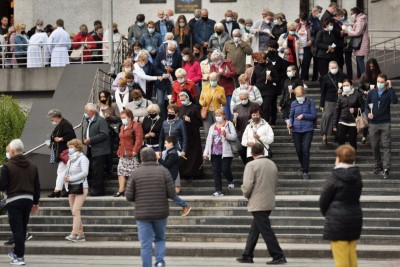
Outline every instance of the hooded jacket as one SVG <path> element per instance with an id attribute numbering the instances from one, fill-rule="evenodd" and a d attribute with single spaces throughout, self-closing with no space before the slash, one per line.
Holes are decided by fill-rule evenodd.
<path id="1" fill-rule="evenodd" d="M 0 191 L 5 191 L 7 194 L 7 203 L 11 202 L 13 198 L 18 198 L 16 197 L 24 198 L 33 199 L 33 204 L 38 204 L 40 197 L 40 185 L 37 167 L 30 162 L 24 155 L 16 155 L 3 165 L 1 170 L 0 181 Z"/>
<path id="2" fill-rule="evenodd" d="M 360 204 L 360 198 L 363 186 L 362 182 L 362 178 L 358 167 L 348 164 L 340 163 L 331 173 L 330 177 L 328 177 L 323 188 L 319 201 L 320 209 L 323 216 L 325 216 L 325 223 L 323 237 L 326 240 L 334 240 L 349 241 L 359 239 L 361 233 L 363 216 Z"/>

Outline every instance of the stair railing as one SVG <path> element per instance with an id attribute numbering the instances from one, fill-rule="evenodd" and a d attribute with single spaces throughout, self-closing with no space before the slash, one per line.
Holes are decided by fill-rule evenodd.
<path id="1" fill-rule="evenodd" d="M 113 63 L 112 65 L 113 71 L 119 72 L 122 66 L 123 62 L 126 58 L 127 55 L 130 48 L 129 47 L 128 41 L 125 37 L 121 37 L 119 43 L 118 42 L 118 47 L 115 51 L 113 57 Z"/>
<path id="2" fill-rule="evenodd" d="M 385 41 L 370 46 L 370 52 L 368 56 L 369 60 L 371 58 L 375 58 L 378 62 L 381 67 L 386 68 L 387 63 L 388 64 L 394 64 L 399 62 L 400 54 L 400 36 L 399 36 L 392 38 Z"/>

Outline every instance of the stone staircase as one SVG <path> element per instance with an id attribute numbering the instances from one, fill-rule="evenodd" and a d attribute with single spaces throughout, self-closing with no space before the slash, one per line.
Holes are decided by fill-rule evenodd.
<path id="1" fill-rule="evenodd" d="M 322 240 L 324 219 L 319 212 L 318 200 L 324 180 L 329 174 L 334 165 L 336 144 L 332 142 L 326 146 L 321 144 L 321 139 L 318 128 L 315 133 L 311 151 L 311 180 L 305 181 L 296 175 L 299 166 L 293 145 L 284 125 L 283 119 L 279 119 L 278 126 L 275 130 L 275 141 L 271 147 L 280 173 L 276 209 L 271 213 L 272 226 L 288 257 L 331 257 L 330 249 L 327 241 Z M 182 196 L 193 208 L 188 217 L 179 217 L 180 208 L 171 203 L 167 234 L 167 256 L 239 256 L 244 247 L 252 218 L 246 208 L 246 200 L 241 196 L 240 187 L 242 181 L 243 163 L 236 157 L 231 167 L 234 173 L 236 189 L 225 190 L 225 196 L 218 198 L 210 197 L 214 191 L 211 167 L 208 162 L 204 164 L 206 180 L 182 181 Z M 138 255 L 140 246 L 138 242 L 133 205 L 122 198 L 103 197 L 101 198 L 88 198 L 85 203 L 82 212 L 87 242 L 83 244 L 70 244 L 62 239 L 70 232 L 72 221 L 67 199 L 54 199 L 42 198 L 40 213 L 31 217 L 29 229 L 34 236 L 34 241 L 27 244 L 27 253 L 52 254 L 116 255 Z M 361 167 L 364 185 L 362 199 L 364 218 L 363 230 L 358 249 L 360 258 L 400 258 L 400 115 L 400 106 L 392 106 L 392 165 L 391 179 L 387 180 L 372 174 L 373 160 L 369 142 L 364 145 L 359 144 L 357 155 L 357 165 Z M 6 216 L 0 216 L 0 240 L 6 240 L 10 234 Z M 309 84 L 308 96 L 319 102 L 319 89 L 316 84 Z M 107 184 L 107 194 L 112 195 L 117 187 L 117 180 L 109 180 Z M 256 256 L 265 256 L 265 246 L 260 238 Z M 394 81 L 394 86 L 400 88 L 400 81 Z M 1 253 L 9 250 L 4 247 L 0 247 Z"/>

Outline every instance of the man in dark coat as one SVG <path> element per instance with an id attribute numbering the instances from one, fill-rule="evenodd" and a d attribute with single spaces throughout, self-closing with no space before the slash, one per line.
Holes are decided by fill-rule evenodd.
<path id="1" fill-rule="evenodd" d="M 87 156 L 90 160 L 92 167 L 92 189 L 91 196 L 104 196 L 104 173 L 106 160 L 108 156 L 111 152 L 109 142 L 109 129 L 108 124 L 106 120 L 99 116 L 96 105 L 92 103 L 88 103 L 85 107 L 85 113 L 84 115 L 88 122 L 83 132 L 83 142 L 87 147 Z"/>
<path id="2" fill-rule="evenodd" d="M 362 221 L 363 217 L 360 202 L 360 198 L 363 186 L 362 179 L 359 168 L 354 165 L 355 157 L 355 149 L 349 145 L 342 145 L 336 151 L 336 165 L 330 176 L 326 181 L 321 194 L 319 202 L 321 212 L 325 219 L 325 223 L 323 237 L 326 240 L 331 240 L 331 247 L 336 266 L 357 266 L 356 240 L 360 238 L 362 227 Z"/>
<path id="3" fill-rule="evenodd" d="M 0 191 L 6 192 L 6 205 L 10 226 L 15 242 L 14 251 L 8 254 L 11 260 L 10 264 L 15 265 L 25 265 L 24 255 L 25 251 L 25 240 L 27 228 L 31 211 L 35 213 L 39 210 L 40 189 L 40 185 L 37 167 L 30 163 L 23 154 L 24 146 L 20 139 L 16 139 L 11 141 L 8 147 L 7 154 L 8 161 L 2 166 L 0 177 Z"/>
<path id="4" fill-rule="evenodd" d="M 231 10 L 227 10 L 225 13 L 225 19 L 220 22 L 224 25 L 225 32 L 229 34 L 232 38 L 233 36 L 233 30 L 238 29 L 240 30 L 240 27 L 238 23 L 234 21 L 233 20 L 233 11 Z"/>
<path id="5" fill-rule="evenodd" d="M 166 20 L 165 13 L 163 10 L 158 10 L 158 16 L 159 20 L 155 23 L 155 31 L 161 34 L 162 39 L 163 41 L 167 32 L 173 32 L 174 30 L 174 23 L 167 19 Z"/>

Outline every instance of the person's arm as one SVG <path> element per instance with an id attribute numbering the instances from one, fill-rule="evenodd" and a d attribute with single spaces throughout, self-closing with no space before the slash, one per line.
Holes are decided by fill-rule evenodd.
<path id="1" fill-rule="evenodd" d="M 364 112 L 365 106 L 363 95 L 362 93 L 358 91 L 358 97 L 357 102 L 358 100 L 358 106 L 361 110 L 361 112 Z M 358 115 L 358 110 L 357 113 Z"/>
<path id="2" fill-rule="evenodd" d="M 108 116 L 107 121 L 109 121 L 115 123 L 120 121 L 120 114 L 119 109 L 115 103 L 112 103 L 110 109 L 111 111 L 109 117 Z"/>
<path id="3" fill-rule="evenodd" d="M 319 203 L 320 210 L 323 216 L 325 216 L 328 209 L 331 203 L 335 193 L 336 189 L 334 178 L 331 174 L 327 179 L 323 187 L 322 192 L 320 196 Z"/>
<path id="4" fill-rule="evenodd" d="M 89 49 L 96 49 L 97 45 L 98 44 L 94 43 L 95 41 L 93 37 L 89 35 L 88 39 L 87 37 L 87 42 L 91 42 L 92 43 L 87 43 L 87 44 L 89 47 Z"/>
<path id="5" fill-rule="evenodd" d="M 164 169 L 164 173 L 165 181 L 167 192 L 167 197 L 171 199 L 174 199 L 176 195 L 175 186 L 175 184 L 172 177 L 170 173 L 167 169 Z"/>
<path id="6" fill-rule="evenodd" d="M 320 30 L 317 35 L 315 43 L 318 49 L 323 49 L 321 50 L 327 51 L 329 46 L 332 44 L 327 44 L 323 42 L 323 34 L 324 30 Z"/>
<path id="7" fill-rule="evenodd" d="M 79 35 L 75 35 L 75 36 L 72 41 L 72 49 L 77 49 L 81 47 L 83 45 L 77 42 L 80 42 L 79 37 Z"/>
<path id="8" fill-rule="evenodd" d="M 253 102 L 257 103 L 260 107 L 261 106 L 263 102 L 263 98 L 262 97 L 259 89 L 255 86 L 253 86 L 254 100 Z"/>
<path id="9" fill-rule="evenodd" d="M 341 108 L 341 99 L 339 98 L 338 97 L 334 113 L 333 121 L 332 122 L 333 128 L 336 128 L 337 130 L 339 121 L 340 119 L 342 106 Z"/>
<path id="10" fill-rule="evenodd" d="M 234 126 L 232 122 L 228 121 L 227 125 L 227 129 L 225 130 L 226 134 L 226 139 L 230 141 L 236 141 L 237 139 L 237 134 Z"/>
<path id="11" fill-rule="evenodd" d="M 139 67 L 140 68 L 135 68 L 133 72 L 138 78 L 144 80 L 149 81 L 153 81 L 157 80 L 157 76 L 152 76 L 146 75 L 146 74 L 143 70 L 143 69 Z"/>
<path id="12" fill-rule="evenodd" d="M 370 103 L 372 103 L 371 95 L 373 91 L 374 90 L 370 90 L 367 95 L 367 98 L 365 102 L 364 111 L 365 115 L 368 116 L 368 115 L 371 111 L 371 110 L 369 106 Z"/>
<path id="13" fill-rule="evenodd" d="M 388 88 L 390 100 L 391 102 L 391 104 L 397 104 L 399 101 L 394 89 L 392 88 Z"/>
<path id="14" fill-rule="evenodd" d="M 253 53 L 253 51 L 251 47 L 247 42 L 243 41 L 241 41 L 240 44 L 240 46 L 245 54 L 248 55 L 252 55 Z"/>
<path id="15" fill-rule="evenodd" d="M 35 168 L 35 172 L 34 187 L 33 201 L 33 205 L 36 206 L 35 210 L 37 211 L 39 203 L 40 197 L 40 182 L 38 170 L 39 169 Z"/>
<path id="16" fill-rule="evenodd" d="M 271 144 L 274 142 L 274 133 L 270 125 L 268 123 L 263 127 L 267 128 L 265 130 L 265 134 L 262 134 L 260 137 L 260 141 L 264 144 L 270 145 Z"/>
<path id="17" fill-rule="evenodd" d="M 185 152 L 186 154 L 187 150 L 188 143 L 187 130 L 185 124 L 185 123 L 182 119 L 180 128 L 181 132 L 183 141 L 182 150 L 182 152 Z"/>
<path id="18" fill-rule="evenodd" d="M 321 90 L 320 105 L 321 108 L 324 108 L 325 104 L 325 100 L 327 87 L 327 83 L 326 83 L 323 78 L 321 85 Z"/>
<path id="19" fill-rule="evenodd" d="M 1 167 L 0 178 L 0 191 L 6 191 L 9 185 L 10 176 L 9 169 L 6 165 L 3 165 L 2 169 Z"/>
<path id="20" fill-rule="evenodd" d="M 305 100 L 309 103 L 304 103 L 310 106 L 310 112 L 308 113 L 303 113 L 303 120 L 305 120 L 314 121 L 317 117 L 317 110 L 316 110 L 314 101 L 311 99 L 307 99 Z"/>
<path id="21" fill-rule="evenodd" d="M 206 143 L 204 149 L 203 156 L 209 157 L 209 161 L 210 159 L 211 152 L 210 150 L 212 147 L 212 137 L 214 130 L 214 125 L 213 125 L 209 127 L 208 135 L 206 137 Z"/>
<path id="22" fill-rule="evenodd" d="M 103 119 L 96 118 L 98 119 L 98 134 L 95 135 L 90 137 L 90 144 L 94 144 L 102 142 L 108 138 L 109 132 L 109 128 L 107 122 Z"/>
<path id="23" fill-rule="evenodd" d="M 62 137 L 64 142 L 67 142 L 77 137 L 74 130 L 71 124 L 69 123 L 65 123 L 63 126 L 61 133 L 58 137 Z"/>
<path id="24" fill-rule="evenodd" d="M 159 143 L 160 151 L 163 151 L 164 149 L 164 137 L 165 139 L 164 135 L 165 136 L 163 124 L 162 124 L 159 137 Z"/>
<path id="25" fill-rule="evenodd" d="M 134 179 L 135 173 L 132 173 L 129 178 L 126 184 L 125 196 L 126 196 L 127 201 L 134 202 L 135 202 L 135 189 L 136 191 L 135 184 L 135 177 Z"/>
<path id="26" fill-rule="evenodd" d="M 290 126 L 291 124 L 293 127 L 294 119 L 295 112 L 294 103 L 295 103 L 294 100 L 291 104 L 289 118 L 290 122 Z"/>
<path id="27" fill-rule="evenodd" d="M 158 161 L 161 165 L 168 169 L 172 168 L 172 166 L 177 165 L 179 165 L 180 159 L 179 155 L 176 153 L 169 153 L 164 161 L 161 157 Z"/>
<path id="28" fill-rule="evenodd" d="M 224 88 L 220 87 L 220 91 L 219 93 L 221 96 L 221 100 L 220 98 L 219 102 L 221 105 L 225 105 L 227 101 Z"/>
<path id="29" fill-rule="evenodd" d="M 228 70 L 225 69 L 223 73 L 221 75 L 227 78 L 234 78 L 236 75 L 236 70 L 231 60 L 228 60 L 227 59 L 226 64 L 228 68 Z"/>
<path id="30" fill-rule="evenodd" d="M 89 170 L 89 160 L 84 155 L 80 155 L 81 159 L 79 161 L 79 167 L 81 171 L 77 174 L 72 176 L 70 174 L 69 178 L 70 182 L 75 182 L 80 181 L 84 179 L 88 176 Z"/>
<path id="31" fill-rule="evenodd" d="M 353 28 L 352 30 L 346 30 L 347 33 L 349 37 L 357 37 L 363 35 L 366 28 L 365 25 L 367 23 L 366 21 L 362 21 L 359 19 L 354 23 Z"/>
<path id="32" fill-rule="evenodd" d="M 249 199 L 251 196 L 255 182 L 254 178 L 255 178 L 254 170 L 248 165 L 246 165 L 243 176 L 243 183 L 241 186 L 241 190 L 245 198 Z"/>
<path id="33" fill-rule="evenodd" d="M 242 146 L 247 147 L 248 145 L 247 146 L 248 140 L 248 132 L 250 128 L 249 125 L 247 125 L 244 132 L 242 136 L 242 143 L 241 141 Z"/>
<path id="34" fill-rule="evenodd" d="M 193 68 L 194 68 L 195 76 L 193 79 L 193 82 L 196 84 L 201 82 L 202 78 L 202 72 L 200 67 L 200 63 L 196 61 L 194 61 Z"/>
<path id="35" fill-rule="evenodd" d="M 134 143 L 133 152 L 137 154 L 139 153 L 142 146 L 144 136 L 142 127 L 141 127 L 140 123 L 134 123 L 133 129 L 134 131 L 134 136 L 135 138 Z"/>

